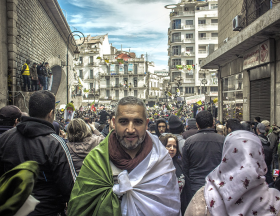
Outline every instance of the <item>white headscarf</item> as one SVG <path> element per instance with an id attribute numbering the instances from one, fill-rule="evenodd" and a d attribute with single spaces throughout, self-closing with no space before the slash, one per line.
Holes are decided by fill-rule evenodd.
<path id="1" fill-rule="evenodd" d="M 280 193 L 278 190 L 269 188 L 265 180 L 265 175 L 267 171 L 267 167 L 264 158 L 263 148 L 259 138 L 253 133 L 246 131 L 235 131 L 227 136 L 224 144 L 221 164 L 206 177 L 206 184 L 204 194 L 208 209 L 212 216 L 244 216 L 251 215 L 266 216 L 277 215 L 280 208 Z"/>

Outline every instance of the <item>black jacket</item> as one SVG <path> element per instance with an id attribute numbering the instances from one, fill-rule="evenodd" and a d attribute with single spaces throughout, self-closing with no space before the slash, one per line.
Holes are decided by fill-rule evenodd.
<path id="1" fill-rule="evenodd" d="M 186 139 L 193 135 L 197 133 L 198 129 L 195 127 L 193 128 L 187 128 L 189 129 L 185 131 L 182 135 L 184 139 Z"/>
<path id="2" fill-rule="evenodd" d="M 270 143 L 268 139 L 264 134 L 261 134 L 257 136 L 260 138 L 264 151 L 265 155 L 265 161 L 267 166 L 270 166 L 272 161 L 272 157 L 273 151 L 270 147 Z"/>
<path id="3" fill-rule="evenodd" d="M 110 115 L 104 110 L 103 110 L 99 113 L 100 117 L 100 124 L 106 124 L 107 119 L 107 115 L 108 116 Z"/>
<path id="4" fill-rule="evenodd" d="M 37 161 L 39 165 L 40 171 L 37 181 L 32 192 L 33 196 L 41 202 L 36 207 L 34 212 L 28 215 L 36 216 L 39 215 L 49 215 L 63 211 L 65 204 L 69 199 L 76 175 L 68 148 L 65 142 L 60 137 L 56 135 L 52 124 L 46 121 L 40 119 L 28 117 L 22 117 L 22 122 L 12 129 L 4 133 L 0 137 L 0 177 L 9 170 L 26 161 Z"/>
<path id="5" fill-rule="evenodd" d="M 185 183 L 190 185 L 190 190 L 187 195 L 188 197 L 188 203 L 194 195 L 205 183 L 205 177 L 213 170 L 219 165 L 222 159 L 222 154 L 223 144 L 225 137 L 214 132 L 214 129 L 201 129 L 194 135 L 190 137 L 185 141 L 185 145 L 183 149 L 183 171 L 189 182 Z"/>
<path id="6" fill-rule="evenodd" d="M 8 130 L 13 128 L 13 126 L 0 126 L 0 135 Z"/>

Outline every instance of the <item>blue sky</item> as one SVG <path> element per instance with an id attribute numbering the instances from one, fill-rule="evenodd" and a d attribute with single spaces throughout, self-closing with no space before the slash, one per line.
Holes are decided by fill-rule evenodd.
<path id="1" fill-rule="evenodd" d="M 167 42 L 168 38 L 167 34 L 169 23 L 169 12 L 171 11 L 164 8 L 165 5 L 170 4 L 177 3 L 178 0 L 105 0 L 58 0 L 61 8 L 67 16 L 67 20 L 72 30 L 77 30 L 83 32 L 86 37 L 89 33 L 93 36 L 100 35 L 108 33 L 109 37 L 109 42 L 118 49 L 120 49 L 122 44 L 123 50 L 128 51 L 129 47 L 132 53 L 133 51 L 138 56 L 147 52 L 149 61 L 154 61 L 155 63 L 156 69 L 166 69 L 168 64 L 167 47 L 168 49 Z"/>

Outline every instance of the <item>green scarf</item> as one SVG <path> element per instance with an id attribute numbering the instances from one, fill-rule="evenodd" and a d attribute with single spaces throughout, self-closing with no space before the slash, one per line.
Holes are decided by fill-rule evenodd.
<path id="1" fill-rule="evenodd" d="M 39 167 L 37 162 L 33 161 L 28 161 L 19 165 L 5 173 L 1 176 L 0 181 L 0 215 L 10 216 L 15 215 L 17 211 L 21 208 L 31 193 L 33 189 L 37 176 L 39 172 Z"/>
<path id="2" fill-rule="evenodd" d="M 68 206 L 67 216 L 101 216 L 105 215 L 116 216 L 121 216 L 121 210 L 120 203 L 118 197 L 114 194 L 112 189 L 114 185 L 113 177 L 111 167 L 109 161 L 108 139 L 111 133 L 102 141 L 102 142 L 89 153 L 83 162 L 83 165 L 74 185 Z"/>

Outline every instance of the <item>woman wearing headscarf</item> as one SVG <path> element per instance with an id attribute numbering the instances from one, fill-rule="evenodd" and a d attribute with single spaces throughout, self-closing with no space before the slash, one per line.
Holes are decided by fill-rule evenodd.
<path id="1" fill-rule="evenodd" d="M 185 211 L 187 206 L 185 204 L 186 196 L 187 192 L 189 189 L 188 185 L 185 185 L 186 179 L 186 178 L 183 173 L 182 167 L 182 163 L 181 161 L 182 157 L 179 150 L 179 144 L 178 140 L 176 136 L 172 134 L 168 134 L 163 137 L 162 134 L 160 138 L 160 139 L 162 143 L 166 148 L 168 151 L 170 156 L 171 156 L 174 166 L 176 169 L 176 174 L 178 181 L 179 188 L 181 195 L 181 212 L 183 212 Z"/>
<path id="2" fill-rule="evenodd" d="M 100 143 L 104 138 L 102 134 L 96 129 L 92 123 L 90 127 L 81 119 L 77 118 L 79 119 L 74 119 L 68 124 L 67 131 L 67 137 L 69 142 L 67 144 L 69 148 L 71 156 L 72 156 L 74 166 L 77 174 L 79 173 L 84 159 L 90 151 Z"/>
<path id="3" fill-rule="evenodd" d="M 185 216 L 239 216 L 256 215 L 261 216 L 276 215 L 280 216 L 280 192 L 275 189 L 269 188 L 265 180 L 265 175 L 267 171 L 267 167 L 264 158 L 263 148 L 259 138 L 251 132 L 238 130 L 231 133 L 225 139 L 221 164 L 206 177 L 206 184 L 195 195 L 189 205 L 185 213 Z"/>

